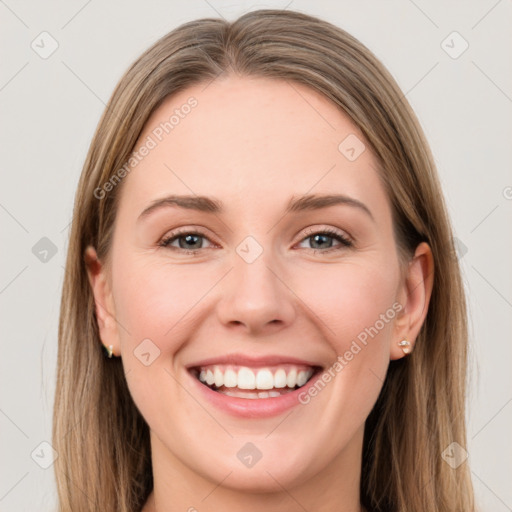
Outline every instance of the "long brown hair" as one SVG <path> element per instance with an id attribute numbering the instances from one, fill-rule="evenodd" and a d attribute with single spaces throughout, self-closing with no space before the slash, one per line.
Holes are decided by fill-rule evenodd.
<path id="1" fill-rule="evenodd" d="M 202 19 L 186 23 L 161 38 L 126 71 L 112 95 L 97 128 L 84 165 L 76 196 L 61 305 L 57 378 L 52 442 L 59 454 L 55 466 L 61 512 L 99 511 L 139 512 L 152 489 L 152 470 L 148 427 L 131 398 L 119 359 L 106 359 L 102 351 L 84 259 L 85 247 L 93 245 L 102 261 L 108 257 L 121 183 L 98 200 L 96 190 L 112 178 L 129 158 L 150 114 L 169 96 L 197 83 L 208 83 L 222 74 L 265 77 L 303 84 L 331 99 L 361 130 L 380 164 L 379 172 L 390 199 L 398 250 L 404 262 L 420 241 L 427 241 L 432 249 L 435 266 L 433 290 L 429 310 L 411 356 L 391 363 L 380 396 L 366 423 L 361 484 L 361 501 L 369 510 L 397 512 L 433 512 L 474 511 L 474 501 L 469 469 L 465 463 L 454 469 L 442 459 L 442 452 L 453 442 L 466 446 L 465 405 L 467 342 L 466 303 L 452 237 L 452 231 L 432 155 L 415 115 L 392 76 L 366 47 L 345 31 L 318 18 L 293 11 L 257 10 L 230 22 L 219 19 Z"/>

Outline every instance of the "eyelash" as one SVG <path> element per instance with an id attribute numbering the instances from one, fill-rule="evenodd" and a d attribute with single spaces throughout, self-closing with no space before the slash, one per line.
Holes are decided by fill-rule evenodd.
<path id="1" fill-rule="evenodd" d="M 316 235 L 325 235 L 340 242 L 340 245 L 325 250 L 319 249 L 309 249 L 317 253 L 328 253 L 346 248 L 350 248 L 353 247 L 353 243 L 350 239 L 334 229 L 328 228 L 321 230 L 310 229 L 300 241 L 301 242 Z M 190 231 L 185 230 L 174 232 L 163 238 L 158 244 L 161 248 L 162 247 L 181 252 L 187 255 L 196 255 L 204 248 L 193 250 L 189 250 L 180 248 L 172 247 L 169 244 L 173 241 L 178 239 L 186 235 L 193 235 L 208 238 L 205 234 L 198 231 Z"/>

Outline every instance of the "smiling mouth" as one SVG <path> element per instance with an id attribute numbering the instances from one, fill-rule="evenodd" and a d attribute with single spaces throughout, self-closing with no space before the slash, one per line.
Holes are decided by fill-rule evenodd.
<path id="1" fill-rule="evenodd" d="M 221 394 L 232 397 L 250 399 L 259 399 L 276 398 L 297 390 L 306 385 L 314 375 L 321 371 L 321 367 L 290 364 L 255 368 L 233 365 L 211 365 L 192 368 L 191 373 L 197 380 L 210 389 Z"/>

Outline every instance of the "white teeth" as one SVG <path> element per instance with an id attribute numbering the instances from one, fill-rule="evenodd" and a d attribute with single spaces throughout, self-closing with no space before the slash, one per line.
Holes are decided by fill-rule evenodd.
<path id="1" fill-rule="evenodd" d="M 294 369 L 293 369 L 288 373 L 287 378 L 287 386 L 291 388 L 295 387 L 297 383 L 297 371 Z"/>
<path id="2" fill-rule="evenodd" d="M 214 382 L 216 387 L 221 387 L 224 383 L 224 376 L 222 371 L 217 367 L 214 370 Z"/>
<path id="3" fill-rule="evenodd" d="M 256 379 L 256 389 L 270 389 L 274 388 L 274 379 L 272 373 L 267 369 L 262 369 L 257 372 Z"/>
<path id="4" fill-rule="evenodd" d="M 313 368 L 304 369 L 304 367 L 295 368 L 288 365 L 277 369 L 274 373 L 271 368 L 252 369 L 247 367 L 240 367 L 217 365 L 212 365 L 211 367 L 205 368 L 201 368 L 198 375 L 200 381 L 210 386 L 230 388 L 237 388 L 236 393 L 240 396 L 239 390 L 256 390 L 269 391 L 268 393 L 240 393 L 246 395 L 249 394 L 252 398 L 261 395 L 260 398 L 266 398 L 279 396 L 283 393 L 271 390 L 277 389 L 301 387 L 309 380 L 313 373 Z M 225 391 L 230 396 L 236 396 Z"/>
<path id="5" fill-rule="evenodd" d="M 237 384 L 239 389 L 256 389 L 256 381 L 254 373 L 248 368 L 241 368 L 238 372 L 238 380 Z"/>
<path id="6" fill-rule="evenodd" d="M 309 373 L 305 371 L 301 371 L 298 373 L 297 380 L 297 385 L 300 387 L 304 385 L 307 381 L 309 377 L 308 374 Z"/>
<path id="7" fill-rule="evenodd" d="M 274 387 L 277 388 L 282 388 L 286 387 L 287 381 L 286 372 L 282 369 L 278 369 L 274 376 Z"/>
<path id="8" fill-rule="evenodd" d="M 237 385 L 237 375 L 234 370 L 229 369 L 225 372 L 224 377 L 224 386 L 229 388 L 238 386 Z"/>

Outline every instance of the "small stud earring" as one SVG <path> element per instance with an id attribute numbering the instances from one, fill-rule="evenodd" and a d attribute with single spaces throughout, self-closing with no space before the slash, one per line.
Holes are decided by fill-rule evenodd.
<path id="1" fill-rule="evenodd" d="M 410 342 L 406 340 L 401 340 L 403 341 L 398 342 L 398 344 L 402 349 L 404 353 L 404 354 L 408 354 L 412 351 Z"/>
<path id="2" fill-rule="evenodd" d="M 109 345 L 108 347 L 106 346 L 104 346 L 107 352 L 108 359 L 113 357 L 113 345 Z"/>

